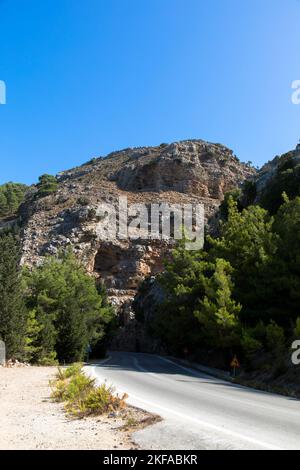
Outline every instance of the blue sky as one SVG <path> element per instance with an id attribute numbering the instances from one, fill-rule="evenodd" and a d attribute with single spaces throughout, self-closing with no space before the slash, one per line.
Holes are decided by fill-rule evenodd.
<path id="1" fill-rule="evenodd" d="M 295 146 L 300 136 L 300 107 L 291 103 L 291 82 L 300 78 L 300 0 L 18 0 L 0 0 L 0 79 L 7 83 L 7 105 L 0 105 L 0 183 L 10 180 L 32 183 L 43 173 L 54 173 L 80 164 L 90 159 L 126 147 L 157 144 L 190 138 L 200 138 L 229 145 L 244 162 L 250 160 L 258 165 Z"/>

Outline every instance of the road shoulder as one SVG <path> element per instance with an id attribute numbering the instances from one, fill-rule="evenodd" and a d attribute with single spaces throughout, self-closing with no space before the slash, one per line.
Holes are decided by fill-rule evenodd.
<path id="1" fill-rule="evenodd" d="M 1 424 L 0 431 L 0 450 L 30 450 L 34 449 L 53 450 L 75 450 L 79 449 L 104 450 L 118 449 L 123 450 L 132 449 L 136 447 L 133 443 L 131 435 L 135 423 L 128 421 L 128 427 L 125 420 L 117 416 L 109 417 L 105 416 L 91 417 L 79 420 L 69 419 L 64 412 L 63 405 L 51 402 L 50 395 L 49 380 L 53 378 L 57 368 L 49 367 L 31 367 L 7 368 L 1 367 L 0 372 L 0 420 Z"/>

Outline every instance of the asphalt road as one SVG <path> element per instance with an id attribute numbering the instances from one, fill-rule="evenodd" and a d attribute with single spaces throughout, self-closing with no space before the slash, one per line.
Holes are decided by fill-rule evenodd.
<path id="1" fill-rule="evenodd" d="M 300 400 L 259 391 L 226 382 L 177 364 L 165 358 L 153 355 L 122 352 L 111 352 L 108 361 L 89 366 L 89 372 L 95 376 L 100 383 L 107 379 L 108 384 L 113 384 L 118 392 L 126 392 L 129 396 L 128 403 L 160 415 L 164 421 L 137 433 L 134 438 L 144 449 L 191 449 L 300 449 Z"/>

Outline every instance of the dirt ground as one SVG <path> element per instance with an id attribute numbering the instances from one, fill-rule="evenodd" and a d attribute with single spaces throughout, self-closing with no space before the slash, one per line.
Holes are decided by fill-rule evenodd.
<path id="1" fill-rule="evenodd" d="M 32 367 L 6 368 L 0 367 L 0 450 L 6 450 L 57 449 L 61 450 L 68 449 L 81 449 L 107 450 L 118 449 L 122 450 L 137 448 L 131 439 L 131 432 L 151 420 L 151 416 L 142 411 L 128 408 L 122 417 L 92 417 L 76 420 L 67 417 L 61 404 L 53 403 L 50 399 L 49 381 L 56 372 L 56 368 L 48 367 Z"/>

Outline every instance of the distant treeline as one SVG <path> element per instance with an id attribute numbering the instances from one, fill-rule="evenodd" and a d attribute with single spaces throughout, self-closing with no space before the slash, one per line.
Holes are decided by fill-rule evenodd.
<path id="1" fill-rule="evenodd" d="M 26 185 L 19 183 L 8 182 L 0 186 L 0 218 L 9 217 L 13 216 L 17 213 L 21 203 L 23 202 L 25 195 L 30 188 Z M 36 186 L 35 198 L 39 198 L 47 196 L 55 192 L 58 188 L 58 184 L 57 179 L 54 175 L 44 174 L 39 177 L 39 180 Z"/>

